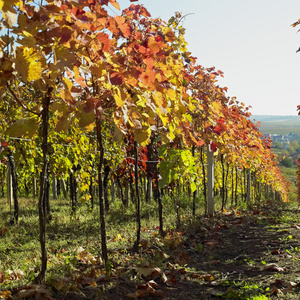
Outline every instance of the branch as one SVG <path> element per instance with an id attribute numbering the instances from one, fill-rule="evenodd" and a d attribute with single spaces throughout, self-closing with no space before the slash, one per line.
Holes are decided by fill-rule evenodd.
<path id="1" fill-rule="evenodd" d="M 41 114 L 41 112 L 39 113 L 30 109 L 23 104 L 16 95 L 11 88 L 7 82 L 7 85 L 6 85 L 9 91 L 17 103 L 25 110 L 32 113 L 33 114 L 40 116 Z"/>

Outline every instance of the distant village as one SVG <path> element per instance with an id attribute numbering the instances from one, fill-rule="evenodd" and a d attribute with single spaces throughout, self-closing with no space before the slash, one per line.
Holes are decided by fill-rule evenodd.
<path id="1" fill-rule="evenodd" d="M 273 147 L 275 153 L 279 155 L 278 159 L 280 163 L 281 166 L 290 167 L 297 165 L 300 153 L 300 134 L 292 133 L 291 133 L 283 135 L 281 134 L 266 134 L 263 136 L 267 137 L 271 137 L 272 141 L 272 149 Z"/>
<path id="2" fill-rule="evenodd" d="M 285 143 L 288 144 L 292 142 L 293 141 L 298 140 L 300 139 L 300 135 L 291 132 L 287 135 L 277 134 L 268 134 L 264 136 L 268 137 L 270 136 L 273 142 L 277 141 L 281 143 Z"/>

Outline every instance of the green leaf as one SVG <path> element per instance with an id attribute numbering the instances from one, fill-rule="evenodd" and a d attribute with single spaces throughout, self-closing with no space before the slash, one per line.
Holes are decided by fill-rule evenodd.
<path id="1" fill-rule="evenodd" d="M 78 113 L 77 112 L 77 116 L 79 120 L 79 125 L 82 129 L 83 128 L 95 123 L 95 116 L 93 111 L 92 111 L 88 113 L 84 113 L 86 112 L 82 111 Z M 91 131 L 93 128 L 94 127 L 91 127 Z"/>
<path id="2" fill-rule="evenodd" d="M 27 118 L 19 119 L 8 128 L 6 133 L 10 136 L 13 137 L 28 137 L 30 138 L 37 132 L 39 123 L 37 118 L 35 117 L 30 117 L 32 118 Z"/>

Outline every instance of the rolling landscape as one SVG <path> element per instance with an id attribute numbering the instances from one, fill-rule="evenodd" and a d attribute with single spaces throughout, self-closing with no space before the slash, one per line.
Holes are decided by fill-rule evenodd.
<path id="1" fill-rule="evenodd" d="M 284 116 L 268 115 L 254 115 L 252 116 L 252 120 L 259 121 L 261 122 L 260 127 L 260 131 L 264 134 L 288 134 L 292 132 L 292 133 L 299 134 L 300 132 L 300 115 L 299 117 L 295 111 L 295 115 Z"/>

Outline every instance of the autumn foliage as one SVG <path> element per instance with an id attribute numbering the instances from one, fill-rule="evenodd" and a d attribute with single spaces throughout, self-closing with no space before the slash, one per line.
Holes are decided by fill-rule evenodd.
<path id="1" fill-rule="evenodd" d="M 134 169 L 138 166 L 140 174 L 146 174 L 151 177 L 156 189 L 170 186 L 176 182 L 188 185 L 192 192 L 196 191 L 204 177 L 200 167 L 203 149 L 210 149 L 218 159 L 222 157 L 233 170 L 249 169 L 261 184 L 266 184 L 279 193 L 284 201 L 288 200 L 288 185 L 280 173 L 275 155 L 271 151 L 271 141 L 263 138 L 258 125 L 251 121 L 249 109 L 246 105 L 227 95 L 227 88 L 219 86 L 217 80 L 223 73 L 213 67 L 206 68 L 198 64 L 196 59 L 189 51 L 180 22 L 182 16 L 179 12 L 167 22 L 153 18 L 144 6 L 132 4 L 118 15 L 110 15 L 109 4 L 119 11 L 119 4 L 116 0 L 42 1 L 40 6 L 28 1 L 0 1 L 0 9 L 2 13 L 0 44 L 0 94 L 5 101 L 1 104 L 3 136 L 29 138 L 32 142 L 31 154 L 45 158 L 37 163 L 39 169 L 49 173 L 48 159 L 50 146 L 56 147 L 51 160 L 61 162 L 53 165 L 53 173 L 62 177 L 86 152 L 90 152 L 89 161 L 95 161 L 99 168 L 95 173 L 91 162 L 87 167 L 93 176 L 98 178 L 100 193 L 100 208 L 103 212 L 102 199 L 105 188 L 101 186 L 105 159 L 114 157 L 115 167 L 119 176 L 125 176 L 133 183 L 137 181 L 138 176 Z M 60 144 L 69 144 L 85 150 L 68 150 L 73 160 L 66 165 L 59 157 Z M 101 216 L 102 249 L 105 245 L 104 212 Z M 135 165 L 135 150 L 138 145 L 139 163 Z M 43 153 L 36 153 L 37 144 L 43 147 Z M 83 174 L 81 181 L 87 180 L 90 176 L 78 170 Z M 122 159 L 115 159 L 117 148 Z M 157 164 L 149 166 L 147 161 L 151 159 Z M 46 125 L 50 134 L 42 130 Z M 95 154 L 96 143 L 98 152 Z M 197 152 L 192 154 L 192 148 Z"/>

